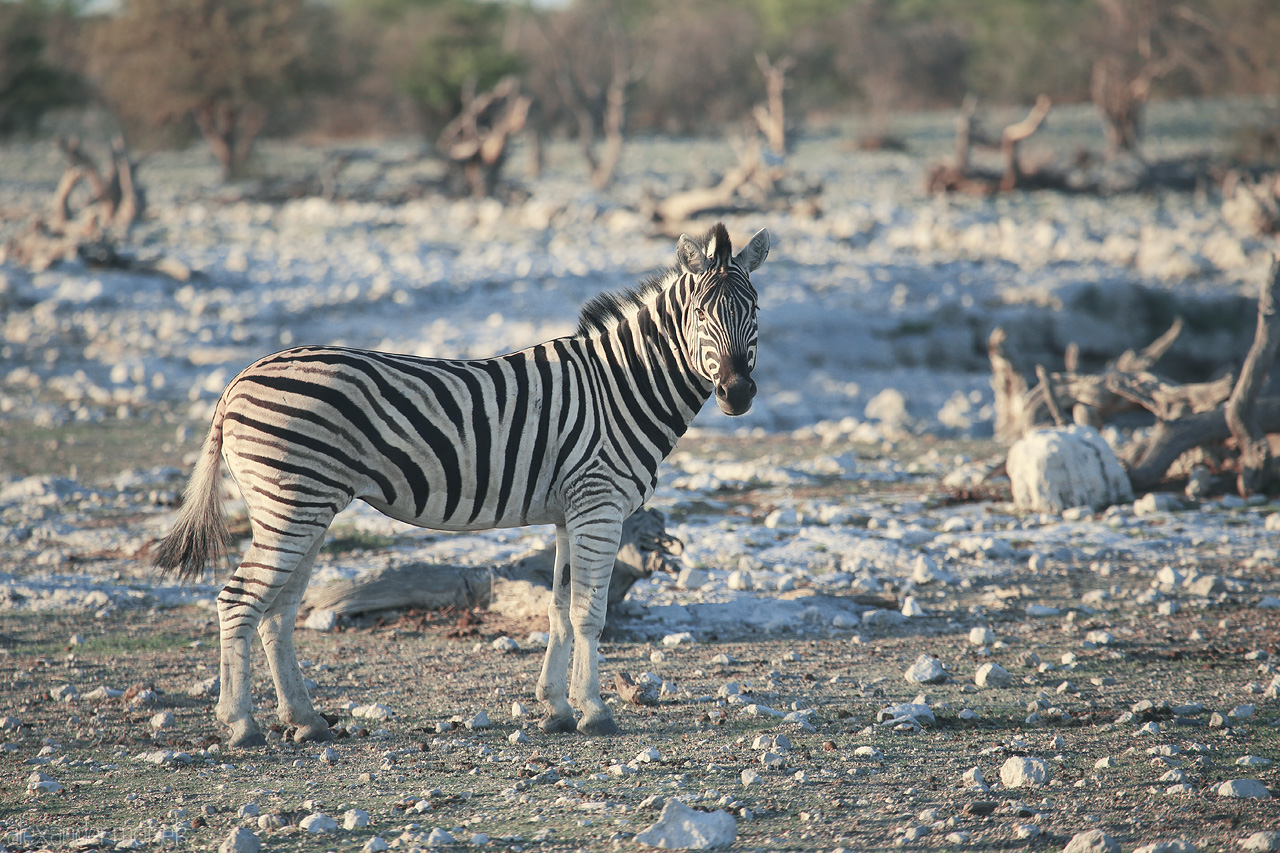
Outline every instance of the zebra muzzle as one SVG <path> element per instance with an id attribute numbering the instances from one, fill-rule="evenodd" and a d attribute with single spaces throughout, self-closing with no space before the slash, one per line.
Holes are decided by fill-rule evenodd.
<path id="1" fill-rule="evenodd" d="M 746 374 L 734 374 L 716 383 L 715 392 L 717 403 L 722 412 L 728 415 L 735 416 L 745 414 L 751 407 L 756 391 L 756 383 Z"/>

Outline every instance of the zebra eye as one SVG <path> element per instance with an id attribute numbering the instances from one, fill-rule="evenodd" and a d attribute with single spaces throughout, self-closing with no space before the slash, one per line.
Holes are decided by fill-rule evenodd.
<path id="1" fill-rule="evenodd" d="M 706 322 L 706 313 L 704 309 L 700 307 L 695 309 L 695 313 L 696 317 L 699 322 Z"/>

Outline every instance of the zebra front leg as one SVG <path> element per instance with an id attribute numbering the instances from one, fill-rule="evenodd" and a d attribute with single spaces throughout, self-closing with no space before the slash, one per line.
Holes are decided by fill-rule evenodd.
<path id="1" fill-rule="evenodd" d="M 326 721 L 316 712 L 305 686 L 298 662 L 293 640 L 294 629 L 298 610 L 311 574 L 313 565 L 324 538 L 317 536 L 316 541 L 279 590 L 257 629 L 264 648 L 278 697 L 277 715 L 285 726 L 296 726 L 295 741 L 332 741 L 333 736 Z"/>
<path id="2" fill-rule="evenodd" d="M 570 550 L 567 529 L 563 526 L 556 526 L 556 550 L 553 574 L 551 602 L 549 606 L 549 641 L 537 687 L 537 698 L 546 704 L 548 715 L 539 723 L 542 731 L 550 733 L 575 731 L 575 720 L 567 696 L 568 667 L 572 645 L 570 614 Z"/>
<path id="3" fill-rule="evenodd" d="M 572 594 L 570 616 L 574 632 L 573 666 L 570 682 L 570 701 L 583 712 L 576 731 L 586 735 L 611 735 L 619 731 L 611 712 L 601 699 L 598 674 L 598 647 L 606 616 L 608 587 L 618 550 L 621 531 L 621 518 L 606 517 L 589 519 L 574 526 L 570 533 Z"/>

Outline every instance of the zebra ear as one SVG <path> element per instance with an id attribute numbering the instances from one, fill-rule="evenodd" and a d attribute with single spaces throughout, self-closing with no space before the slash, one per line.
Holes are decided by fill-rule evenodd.
<path id="1" fill-rule="evenodd" d="M 702 272 L 708 259 L 702 247 L 694 239 L 683 233 L 679 239 L 676 252 L 679 265 L 683 270 L 696 274 Z"/>
<path id="2" fill-rule="evenodd" d="M 746 267 L 749 272 L 753 271 L 759 267 L 767 257 L 770 249 L 770 236 L 767 229 L 761 229 L 752 238 L 746 247 L 735 257 L 735 261 L 739 264 Z"/>

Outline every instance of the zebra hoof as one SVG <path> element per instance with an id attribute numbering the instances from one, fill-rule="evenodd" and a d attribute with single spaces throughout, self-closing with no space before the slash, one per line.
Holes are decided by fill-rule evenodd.
<path id="1" fill-rule="evenodd" d="M 325 742 L 334 740 L 335 737 L 327 724 L 322 721 L 315 725 L 299 726 L 293 738 L 296 742 Z"/>
<path id="2" fill-rule="evenodd" d="M 585 717 L 579 722 L 576 729 L 578 733 L 589 736 L 608 736 L 617 734 L 620 730 L 612 716 L 605 715 L 589 719 Z"/>
<path id="3" fill-rule="evenodd" d="M 559 717 L 549 716 L 542 719 L 539 723 L 540 730 L 547 734 L 566 733 L 570 733 L 576 731 L 576 725 L 573 717 Z"/>
<path id="4" fill-rule="evenodd" d="M 233 736 L 229 743 L 230 748 L 243 749 L 247 749 L 263 747 L 266 745 L 266 738 L 260 731 L 254 730 L 239 735 Z"/>

